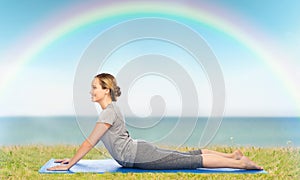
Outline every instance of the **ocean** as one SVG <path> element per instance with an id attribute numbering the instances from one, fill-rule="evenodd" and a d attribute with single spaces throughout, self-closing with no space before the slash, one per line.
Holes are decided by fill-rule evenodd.
<path id="1" fill-rule="evenodd" d="M 205 128 L 209 120 L 204 117 L 196 118 L 186 117 L 182 118 L 178 117 L 165 117 L 162 119 L 152 118 L 154 119 L 147 119 L 127 117 L 126 124 L 131 137 L 135 139 L 141 139 L 152 142 L 159 145 L 200 147 L 217 145 L 226 146 L 244 146 L 267 147 L 300 147 L 300 117 L 227 117 L 223 118 L 220 126 L 215 125 L 210 129 Z M 30 145 L 34 144 L 49 145 L 67 144 L 68 145 L 79 145 L 88 136 L 97 120 L 97 117 L 81 117 L 64 116 L 60 117 L 0 117 L 0 146 L 15 145 Z"/>

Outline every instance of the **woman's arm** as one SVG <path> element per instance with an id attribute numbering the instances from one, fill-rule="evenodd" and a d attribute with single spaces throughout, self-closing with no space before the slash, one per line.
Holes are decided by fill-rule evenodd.
<path id="1" fill-rule="evenodd" d="M 60 165 L 49 168 L 46 170 L 68 170 L 82 158 L 97 144 L 103 135 L 109 128 L 111 125 L 106 123 L 102 123 L 98 122 L 95 126 L 92 132 L 88 138 L 83 142 L 77 152 L 72 159 L 70 159 L 69 163 L 66 165 Z"/>

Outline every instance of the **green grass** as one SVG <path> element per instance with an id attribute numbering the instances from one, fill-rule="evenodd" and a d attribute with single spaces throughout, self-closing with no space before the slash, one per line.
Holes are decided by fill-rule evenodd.
<path id="1" fill-rule="evenodd" d="M 0 147 L 0 179 L 93 179 L 97 178 L 104 179 L 120 179 L 124 178 L 129 179 L 206 179 L 300 179 L 300 148 L 262 148 L 248 147 L 240 148 L 246 156 L 265 168 L 268 174 L 198 174 L 176 173 L 171 174 L 155 173 L 129 173 L 125 174 L 119 173 L 107 173 L 103 174 L 89 173 L 65 174 L 39 174 L 38 171 L 41 166 L 51 158 L 58 158 L 71 157 L 76 151 L 78 147 L 76 146 L 63 145 L 57 146 L 29 145 L 31 146 L 8 146 Z M 94 149 L 83 159 L 96 159 L 107 158 L 107 152 L 103 149 Z M 211 147 L 211 149 L 223 152 L 231 152 L 235 149 L 231 147 Z M 181 148 L 181 151 L 192 150 L 192 148 L 185 147 L 187 148 Z"/>

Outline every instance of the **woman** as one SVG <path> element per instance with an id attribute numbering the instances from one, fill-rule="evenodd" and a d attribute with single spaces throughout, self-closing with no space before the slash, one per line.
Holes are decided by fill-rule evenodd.
<path id="1" fill-rule="evenodd" d="M 116 79 L 110 74 L 103 73 L 96 76 L 92 82 L 90 94 L 93 102 L 97 102 L 103 110 L 100 115 L 98 120 L 91 134 L 82 144 L 73 158 L 69 159 L 56 160 L 56 162 L 60 162 L 62 164 L 50 168 L 47 170 L 68 170 L 81 159 L 101 140 L 111 155 L 118 163 L 124 167 L 147 169 L 192 169 L 204 167 L 207 168 L 218 168 L 222 167 L 246 169 L 261 169 L 263 168 L 257 165 L 246 157 L 238 150 L 230 154 L 223 153 L 204 149 L 187 152 L 181 152 L 159 148 L 147 142 L 138 140 L 138 141 L 132 139 L 129 135 L 126 129 L 123 115 L 121 113 L 119 108 L 116 104 L 117 99 L 121 94 L 120 89 L 117 85 Z"/>

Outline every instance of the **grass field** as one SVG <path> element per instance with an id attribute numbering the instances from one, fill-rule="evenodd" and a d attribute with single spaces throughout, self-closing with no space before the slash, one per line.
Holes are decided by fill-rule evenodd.
<path id="1" fill-rule="evenodd" d="M 263 167 L 269 174 L 196 174 L 176 173 L 172 174 L 154 173 L 144 173 L 140 174 L 130 173 L 126 174 L 118 173 L 95 174 L 91 173 L 65 174 L 39 174 L 38 171 L 41 166 L 51 158 L 58 158 L 71 157 L 77 150 L 78 146 L 60 145 L 53 146 L 32 145 L 28 146 L 8 146 L 0 147 L 0 179 L 97 179 L 166 179 L 243 179 L 300 179 L 300 148 L 256 148 L 254 147 L 240 148 L 244 154 Z M 107 158 L 107 152 L 103 149 L 94 149 L 83 159 L 96 159 Z M 223 152 L 231 152 L 235 149 L 231 147 L 211 147 L 211 149 Z M 192 148 L 185 147 L 187 148 L 181 148 L 182 151 L 192 150 Z"/>

